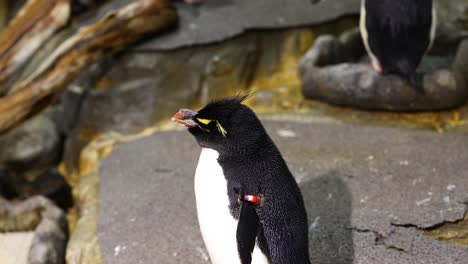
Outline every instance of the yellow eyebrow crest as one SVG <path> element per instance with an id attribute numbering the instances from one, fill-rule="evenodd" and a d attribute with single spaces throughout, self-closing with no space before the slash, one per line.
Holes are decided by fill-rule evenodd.
<path id="1" fill-rule="evenodd" d="M 212 123 L 212 120 L 199 118 L 196 118 L 199 122 L 205 125 L 208 125 L 211 121 Z"/>
<path id="2" fill-rule="evenodd" d="M 211 123 L 213 121 L 217 122 L 216 123 L 217 128 L 220 133 L 223 137 L 226 137 L 227 133 L 227 131 L 222 126 L 219 121 L 215 120 L 206 119 L 200 118 L 196 118 L 199 122 L 205 125 L 207 125 Z"/>
<path id="3" fill-rule="evenodd" d="M 218 121 L 216 121 L 216 125 L 218 129 L 218 131 L 223 135 L 221 136 L 226 137 L 227 133 L 227 132 L 221 125 Z"/>

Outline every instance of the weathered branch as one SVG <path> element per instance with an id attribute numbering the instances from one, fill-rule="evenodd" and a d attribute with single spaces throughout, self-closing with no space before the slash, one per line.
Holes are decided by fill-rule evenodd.
<path id="1" fill-rule="evenodd" d="M 47 39 L 68 22 L 70 15 L 70 5 L 68 0 L 29 0 L 18 13 L 18 14 L 0 34 L 0 84 L 0 95 L 5 94 L 9 88 L 6 82 L 17 69 L 20 68 Z"/>
<path id="2" fill-rule="evenodd" d="M 82 71 L 90 65 L 100 60 L 105 56 L 122 50 L 149 33 L 160 32 L 175 24 L 178 16 L 168 0 L 139 0 L 111 13 L 96 23 L 81 30 L 62 44 L 30 77 L 12 89 L 17 92 L 0 99 L 0 133 L 4 132 L 17 124 L 28 116 L 33 114 L 43 106 L 44 101 L 59 93 Z"/>

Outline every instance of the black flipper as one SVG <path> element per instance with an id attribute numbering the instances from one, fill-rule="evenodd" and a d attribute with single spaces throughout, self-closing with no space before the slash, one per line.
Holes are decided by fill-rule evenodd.
<path id="1" fill-rule="evenodd" d="M 250 202 L 246 201 L 242 201 L 241 205 L 241 209 L 239 219 L 236 236 L 237 240 L 237 245 L 240 258 L 242 264 L 250 264 L 252 260 L 252 255 L 254 248 L 259 227 L 259 219 L 257 214 L 255 210 L 255 205 Z"/>

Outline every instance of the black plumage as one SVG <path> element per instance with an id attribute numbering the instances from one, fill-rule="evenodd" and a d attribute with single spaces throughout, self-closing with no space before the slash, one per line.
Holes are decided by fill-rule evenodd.
<path id="1" fill-rule="evenodd" d="M 239 219 L 237 238 L 240 258 L 246 260 L 241 263 L 249 263 L 252 246 L 252 238 L 256 240 L 258 246 L 272 264 L 309 264 L 307 215 L 300 190 L 294 178 L 279 151 L 252 110 L 241 103 L 247 97 L 237 97 L 233 98 L 215 101 L 209 104 L 198 112 L 187 110 L 180 110 L 186 114 L 176 115 L 176 121 L 189 127 L 189 131 L 203 148 L 211 148 L 219 152 L 218 162 L 221 166 L 227 182 L 231 213 L 234 218 Z M 242 209 L 239 198 L 241 194 L 261 195 L 263 200 L 261 205 L 256 206 L 243 202 Z M 258 228 L 251 221 L 259 223 Z"/>
<path id="2" fill-rule="evenodd" d="M 240 259 L 242 264 L 247 263 L 251 263 L 252 259 L 252 255 L 255 245 L 258 232 L 259 224 L 259 219 L 257 214 L 255 210 L 255 205 L 249 202 L 245 201 L 241 203 L 239 219 L 236 236 L 237 243 Z"/>
<path id="3" fill-rule="evenodd" d="M 374 60 L 374 68 L 378 62 L 377 68 L 379 72 L 397 74 L 409 80 L 415 79 L 416 70 L 424 55 L 428 50 L 432 43 L 435 30 L 436 18 L 433 11 L 433 0 L 363 0 L 361 16 L 361 30 L 366 47 L 371 56 Z"/>

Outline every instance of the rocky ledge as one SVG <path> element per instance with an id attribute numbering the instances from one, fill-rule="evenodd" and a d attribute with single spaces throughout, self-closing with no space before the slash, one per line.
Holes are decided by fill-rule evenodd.
<path id="1" fill-rule="evenodd" d="M 335 124 L 306 124 L 290 122 L 265 122 L 267 130 L 277 144 L 301 188 L 308 213 L 310 250 L 312 263 L 350 264 L 354 263 L 381 264 L 393 263 L 410 264 L 444 263 L 465 264 L 468 257 L 468 246 L 455 245 L 468 237 L 468 233 L 455 226 L 463 223 L 468 197 L 468 165 L 466 161 L 468 135 L 454 134 L 445 137 L 433 132 Z M 196 215 L 193 179 L 200 149 L 191 135 L 185 131 L 160 132 L 153 136 L 122 144 L 103 162 L 100 172 L 100 209 L 98 235 L 101 247 L 107 263 L 189 263 L 198 264 L 210 262 L 200 234 Z M 449 235 L 438 240 L 431 234 L 448 223 L 455 223 Z"/>
<path id="2" fill-rule="evenodd" d="M 455 58 L 451 66 L 436 65 L 447 58 L 427 56 L 420 67 L 424 69 L 422 76 L 422 88 L 416 88 L 400 77 L 395 75 L 383 75 L 376 73 L 368 63 L 352 62 L 357 54 L 347 50 L 348 43 L 330 36 L 323 36 L 318 39 L 303 59 L 300 66 L 303 93 L 306 98 L 324 101 L 335 105 L 355 107 L 360 109 L 411 112 L 418 111 L 433 111 L 451 109 L 461 106 L 466 102 L 468 95 L 468 64 L 466 60 L 468 56 L 468 39 L 461 43 Z"/>

